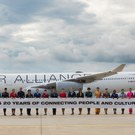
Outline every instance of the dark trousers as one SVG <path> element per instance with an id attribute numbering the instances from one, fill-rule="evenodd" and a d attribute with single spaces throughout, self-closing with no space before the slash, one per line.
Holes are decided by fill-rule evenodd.
<path id="1" fill-rule="evenodd" d="M 53 115 L 56 115 L 56 108 L 54 108 L 52 109 Z"/>
<path id="2" fill-rule="evenodd" d="M 74 108 L 71 109 L 72 111 L 71 115 L 74 115 Z"/>
<path id="3" fill-rule="evenodd" d="M 105 114 L 107 114 L 108 108 L 104 108 Z"/>
<path id="4" fill-rule="evenodd" d="M 65 108 L 62 108 L 62 113 L 64 116 L 65 112 Z"/>
<path id="5" fill-rule="evenodd" d="M 117 109 L 115 108 L 113 109 L 114 113 L 115 115 L 117 112 L 116 113 Z"/>
<path id="6" fill-rule="evenodd" d="M 22 114 L 23 110 L 21 107 L 20 111 L 20 115 L 24 114 L 23 113 Z"/>
<path id="7" fill-rule="evenodd" d="M 5 117 L 6 115 L 6 108 L 4 108 L 3 110 Z"/>
<path id="8" fill-rule="evenodd" d="M 29 108 L 27 108 L 27 115 L 31 115 L 31 109 Z"/>
<path id="9" fill-rule="evenodd" d="M 82 108 L 79 108 L 79 115 L 83 114 L 82 113 Z"/>
<path id="10" fill-rule="evenodd" d="M 12 111 L 12 115 L 15 115 L 15 109 L 13 107 Z"/>
<path id="11" fill-rule="evenodd" d="M 121 110 L 123 115 L 124 114 L 124 110 L 126 109 L 122 108 Z"/>
<path id="12" fill-rule="evenodd" d="M 47 108 L 44 108 L 44 112 L 46 116 L 47 114 Z"/>
<path id="13" fill-rule="evenodd" d="M 90 114 L 90 108 L 87 108 L 87 114 Z"/>
<path id="14" fill-rule="evenodd" d="M 36 115 L 39 115 L 38 110 L 38 108 L 36 108 Z"/>

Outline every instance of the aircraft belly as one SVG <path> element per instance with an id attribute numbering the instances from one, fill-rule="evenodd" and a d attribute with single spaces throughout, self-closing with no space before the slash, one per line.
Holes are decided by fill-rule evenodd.
<path id="1" fill-rule="evenodd" d="M 84 88 L 86 92 L 86 90 L 89 86 L 92 90 L 93 91 L 97 88 L 95 87 L 100 87 L 101 91 L 104 91 L 105 87 L 106 88 L 110 89 L 108 90 L 112 92 L 114 89 L 118 91 L 116 92 L 120 92 L 121 89 L 125 89 L 123 90 L 128 91 L 128 90 L 131 86 L 132 89 L 135 89 L 135 81 L 134 83 L 130 82 L 126 81 L 128 80 L 122 81 L 114 81 L 116 80 L 112 81 L 114 80 L 108 81 L 104 81 L 100 80 L 102 81 L 98 81 L 91 83 L 84 84 Z"/>

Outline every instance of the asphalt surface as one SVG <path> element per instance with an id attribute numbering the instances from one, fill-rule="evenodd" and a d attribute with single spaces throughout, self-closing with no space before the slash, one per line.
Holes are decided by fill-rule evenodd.
<path id="1" fill-rule="evenodd" d="M 125 135 L 129 134 L 132 135 L 134 134 L 135 124 L 135 109 L 133 114 L 131 115 L 128 114 L 128 110 L 126 108 L 126 111 L 124 115 L 121 114 L 121 110 L 119 109 L 118 108 L 117 115 L 114 115 L 112 109 L 109 109 L 108 114 L 109 115 L 105 115 L 103 109 L 101 109 L 101 114 L 99 115 L 95 115 L 94 113 L 94 109 L 91 110 L 91 114 L 87 116 L 87 112 L 85 108 L 83 111 L 82 115 L 78 115 L 78 109 L 75 109 L 75 115 L 70 115 L 71 111 L 70 109 L 66 109 L 65 115 L 63 116 L 60 108 L 57 112 L 57 116 L 53 116 L 51 110 L 48 111 L 48 115 L 46 117 L 43 110 L 39 110 L 40 115 L 38 116 L 35 115 L 35 111 L 33 108 L 32 112 L 32 116 L 27 116 L 26 114 L 26 110 L 24 110 L 24 114 L 23 116 L 19 116 L 19 110 L 16 111 L 16 116 L 11 116 L 11 111 L 12 110 L 8 109 L 7 114 L 7 116 L 3 116 L 3 112 L 4 111 L 0 110 L 0 135 L 77 135 L 75 134 L 80 135 L 84 134 L 89 135 L 87 134 L 98 135 L 121 135 L 119 134 Z"/>

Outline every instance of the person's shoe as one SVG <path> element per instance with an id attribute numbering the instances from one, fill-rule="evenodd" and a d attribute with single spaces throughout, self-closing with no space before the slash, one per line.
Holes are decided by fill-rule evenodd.
<path id="1" fill-rule="evenodd" d="M 24 113 L 20 113 L 20 116 L 24 115 L 22 114 Z"/>
<path id="2" fill-rule="evenodd" d="M 36 114 L 37 115 L 39 115 L 38 111 Z"/>
<path id="3" fill-rule="evenodd" d="M 71 115 L 74 115 L 74 112 L 72 112 Z"/>

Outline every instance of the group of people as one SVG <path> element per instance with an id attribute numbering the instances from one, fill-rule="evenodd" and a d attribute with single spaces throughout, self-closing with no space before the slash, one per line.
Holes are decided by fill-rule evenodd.
<path id="1" fill-rule="evenodd" d="M 116 90 L 113 90 L 113 92 L 111 95 L 108 91 L 108 88 L 106 88 L 104 92 L 103 91 L 103 95 L 101 92 L 99 87 L 98 86 L 95 92 L 95 97 L 98 98 L 102 98 L 100 97 L 105 98 L 111 98 L 116 99 L 121 98 L 122 99 L 126 98 L 130 99 L 135 97 L 134 93 L 132 92 L 132 88 L 129 88 L 129 92 L 128 90 L 127 95 L 124 90 L 125 89 L 121 89 L 121 91 L 119 95 L 117 94 Z M 98 114 L 96 115 L 100 114 L 100 108 L 96 108 L 95 110 L 95 114 Z M 129 108 L 129 114 L 132 114 L 133 113 L 133 109 L 131 108 Z M 113 109 L 114 114 L 117 114 L 117 110 L 118 109 L 114 108 Z M 108 110 L 108 108 L 104 108 L 105 114 L 107 114 Z M 125 108 L 122 108 L 121 111 L 122 111 L 121 114 L 124 114 Z"/>
<path id="2" fill-rule="evenodd" d="M 67 94 L 66 92 L 64 88 L 63 88 L 59 94 L 57 92 L 54 88 L 50 94 L 46 91 L 48 90 L 44 90 L 43 94 L 40 93 L 38 88 L 37 90 L 36 88 L 36 92 L 33 94 L 32 95 L 30 88 L 26 94 L 25 93 L 21 87 L 19 91 L 19 92 L 16 93 L 14 88 L 13 90 L 12 88 L 12 92 L 10 94 L 7 92 L 7 88 L 5 88 L 3 94 L 2 92 L 1 97 L 6 98 L 68 98 L 85 98 L 83 97 L 90 98 L 94 97 L 97 98 L 114 98 L 112 99 L 118 98 L 116 99 L 120 98 L 124 99 L 125 98 L 129 98 L 129 99 L 134 97 L 134 93 L 132 92 L 132 88 L 129 88 L 129 92 L 128 90 L 127 95 L 124 90 L 125 89 L 122 89 L 120 94 L 118 95 L 115 89 L 112 94 L 109 93 L 108 88 L 105 89 L 103 93 L 101 93 L 101 91 L 99 87 L 98 86 L 94 92 L 91 91 L 91 88 L 88 87 L 86 92 L 84 94 L 81 88 L 79 89 L 77 93 L 74 91 L 72 87 L 71 87 L 69 92 Z M 100 108 L 95 108 L 95 114 L 98 115 L 100 114 Z M 27 115 L 31 115 L 31 108 L 27 108 Z M 56 108 L 53 108 L 52 111 L 53 115 L 56 115 Z M 12 116 L 15 116 L 15 108 L 12 108 Z M 91 108 L 87 108 L 87 114 L 90 115 Z M 23 110 L 24 109 L 20 108 L 20 116 L 23 115 Z M 133 109 L 131 108 L 129 108 L 129 114 L 131 114 L 133 113 Z M 47 108 L 44 108 L 44 115 L 47 115 Z M 71 108 L 71 115 L 74 115 L 74 108 Z M 105 115 L 106 114 L 108 113 L 108 108 L 104 108 Z M 39 115 L 39 110 L 40 109 L 36 108 L 36 115 Z M 82 108 L 79 108 L 79 115 L 83 114 L 82 113 Z M 114 108 L 113 109 L 114 114 L 117 114 L 117 110 L 118 109 Z M 62 113 L 64 116 L 65 112 L 65 108 L 62 108 Z M 6 108 L 4 108 L 3 110 L 5 117 L 6 115 Z M 123 107 L 121 110 L 123 115 L 125 110 Z"/>

